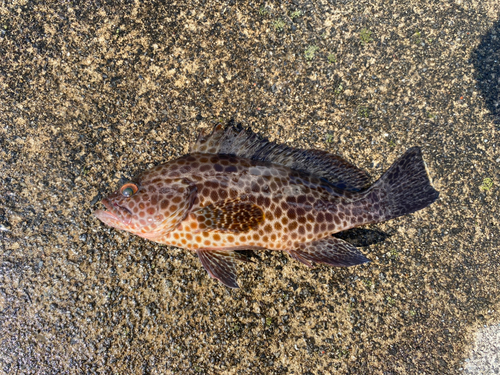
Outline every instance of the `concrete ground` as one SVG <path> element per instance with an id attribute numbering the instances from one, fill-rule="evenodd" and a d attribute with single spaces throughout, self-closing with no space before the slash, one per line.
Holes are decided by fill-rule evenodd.
<path id="1" fill-rule="evenodd" d="M 253 2 L 219 1 L 47 1 L 3 0 L 0 5 L 0 373 L 13 374 L 417 374 L 495 373 L 495 363 L 487 356 L 481 361 L 479 329 L 486 329 L 498 349 L 499 298 L 500 135 L 500 4 L 498 0 L 414 1 L 309 1 L 305 0 Z M 264 251 L 253 262 L 239 265 L 239 290 L 229 290 L 208 277 L 195 256 L 181 249 L 162 246 L 106 227 L 92 216 L 101 196 L 114 189 L 122 178 L 186 153 L 197 131 L 232 118 L 275 141 L 303 148 L 318 148 L 340 154 L 377 177 L 409 147 L 420 145 L 441 199 L 425 210 L 378 225 L 351 231 L 341 236 L 359 247 L 373 262 L 346 270 L 321 266 L 311 270 L 281 253 Z"/>
<path id="2" fill-rule="evenodd" d="M 500 325 L 494 325 L 492 326 L 486 326 L 478 330 L 474 341 L 474 345 L 471 351 L 471 356 L 465 360 L 464 373 L 467 374 L 500 374 Z"/>

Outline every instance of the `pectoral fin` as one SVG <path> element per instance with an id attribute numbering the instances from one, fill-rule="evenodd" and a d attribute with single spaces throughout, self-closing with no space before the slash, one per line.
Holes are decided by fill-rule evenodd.
<path id="1" fill-rule="evenodd" d="M 312 263 L 324 263 L 333 266 L 351 266 L 361 264 L 369 261 L 356 247 L 343 240 L 333 237 L 329 237 L 324 239 L 301 244 L 298 249 L 290 250 L 288 252 L 293 258 L 307 265 L 308 267 L 312 267 Z"/>
<path id="2" fill-rule="evenodd" d="M 243 233 L 253 229 L 257 229 L 259 225 L 264 221 L 264 213 L 262 209 L 251 202 L 236 199 L 234 200 L 228 200 L 214 203 L 200 209 L 192 214 L 198 222 L 200 230 L 214 230 L 238 233 Z"/>
<path id="3" fill-rule="evenodd" d="M 245 261 L 248 259 L 242 254 L 231 251 L 201 250 L 197 250 L 196 252 L 202 264 L 211 277 L 217 279 L 225 285 L 231 288 L 240 288 L 236 282 L 236 260 Z"/>

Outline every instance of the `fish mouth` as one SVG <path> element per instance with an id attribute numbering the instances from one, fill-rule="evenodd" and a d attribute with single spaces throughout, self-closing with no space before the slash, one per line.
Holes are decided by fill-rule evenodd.
<path id="1" fill-rule="evenodd" d="M 105 198 L 100 202 L 105 206 L 106 210 L 98 210 L 94 212 L 94 216 L 95 216 L 106 224 L 116 226 L 112 224 L 118 222 L 127 225 L 131 223 L 132 217 L 132 213 L 125 207 L 121 206 L 116 203 L 112 202 L 109 199 Z"/>

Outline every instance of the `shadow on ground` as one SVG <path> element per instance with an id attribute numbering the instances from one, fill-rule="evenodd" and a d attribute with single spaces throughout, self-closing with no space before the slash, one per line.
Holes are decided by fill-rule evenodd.
<path id="1" fill-rule="evenodd" d="M 343 239 L 354 245 L 358 247 L 364 247 L 376 244 L 381 243 L 385 240 L 390 237 L 390 234 L 384 232 L 379 230 L 375 230 L 362 228 L 355 228 L 344 232 L 338 233 L 333 236 Z"/>
<path id="2" fill-rule="evenodd" d="M 479 45 L 474 51 L 472 55 L 472 59 L 475 69 L 475 77 L 477 81 L 479 90 L 480 90 L 488 109 L 491 113 L 497 125 L 500 125 L 500 21 L 497 21 L 489 31 L 483 36 Z"/>

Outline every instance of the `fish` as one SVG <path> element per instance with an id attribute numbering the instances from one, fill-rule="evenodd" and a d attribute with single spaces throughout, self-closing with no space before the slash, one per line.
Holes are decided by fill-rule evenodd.
<path id="1" fill-rule="evenodd" d="M 374 184 L 366 172 L 339 156 L 320 150 L 306 150 L 272 142 L 248 129 L 233 123 L 225 126 L 217 125 L 209 133 L 201 132 L 190 146 L 190 152 L 182 157 L 156 166 L 133 177 L 101 201 L 105 208 L 94 212 L 95 217 L 107 225 L 128 232 L 157 243 L 188 249 L 195 253 L 210 276 L 230 288 L 238 288 L 236 262 L 249 260 L 241 250 L 277 250 L 286 252 L 294 259 L 311 268 L 316 262 L 337 267 L 355 266 L 369 261 L 355 246 L 331 235 L 359 226 L 386 221 L 424 209 L 438 199 L 440 193 L 433 188 L 420 147 L 409 148 Z"/>

